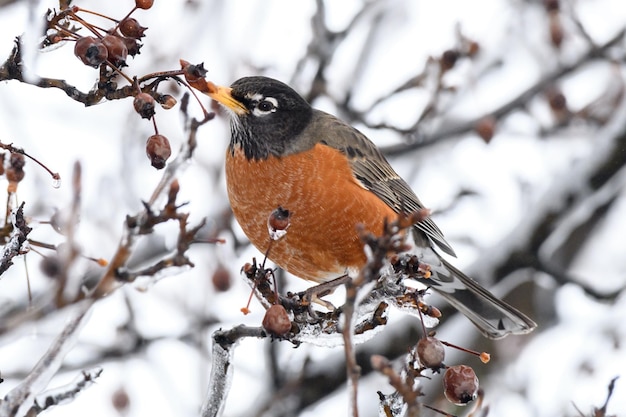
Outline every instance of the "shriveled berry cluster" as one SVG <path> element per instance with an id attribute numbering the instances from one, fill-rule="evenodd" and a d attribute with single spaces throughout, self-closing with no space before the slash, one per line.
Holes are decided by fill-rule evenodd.
<path id="1" fill-rule="evenodd" d="M 98 85 L 113 86 L 101 96 L 108 98 L 122 98 L 130 96 L 134 97 L 133 104 L 134 109 L 141 117 L 152 121 L 155 133 L 146 140 L 146 154 L 152 166 L 158 169 L 164 168 L 172 152 L 168 138 L 158 132 L 155 118 L 157 103 L 164 109 L 170 109 L 178 103 L 170 94 L 162 94 L 157 91 L 160 82 L 167 79 L 173 79 L 189 88 L 191 84 L 198 84 L 206 90 L 215 87 L 206 83 L 203 77 L 206 73 L 202 65 L 194 65 L 181 61 L 182 66 L 181 70 L 165 71 L 147 75 L 140 78 L 128 76 L 122 69 L 128 66 L 127 61 L 129 56 L 134 57 L 139 54 L 147 28 L 142 26 L 138 20 L 131 16 L 137 9 L 146 10 L 153 6 L 153 0 L 135 0 L 135 6 L 120 20 L 77 6 L 72 6 L 60 11 L 50 11 L 47 17 L 48 23 L 47 36 L 42 45 L 46 46 L 66 41 L 74 42 L 74 54 L 85 65 L 100 69 L 100 80 Z M 117 90 L 117 84 L 113 77 L 118 75 L 127 80 L 130 85 Z M 93 23 L 88 19 L 93 17 L 113 23 L 108 27 Z M 201 105 L 203 111 L 207 119 L 211 116 Z M 185 76 L 186 84 L 179 76 Z"/>
<path id="2" fill-rule="evenodd" d="M 53 180 L 53 186 L 58 187 L 60 183 L 60 177 L 58 173 L 54 173 L 45 165 L 35 158 L 24 151 L 23 149 L 15 147 L 11 144 L 5 144 L 0 141 L 0 150 L 9 151 L 0 153 L 0 176 L 5 175 L 9 183 L 7 190 L 9 194 L 15 193 L 19 184 L 25 176 L 24 168 L 27 157 L 36 163 L 50 174 Z"/>
<path id="3" fill-rule="evenodd" d="M 469 366 L 461 364 L 461 365 L 448 366 L 444 364 L 445 354 L 445 350 L 444 345 L 455 348 L 474 355 L 479 356 L 483 363 L 489 362 L 490 358 L 489 354 L 485 352 L 478 352 L 451 344 L 440 340 L 433 335 L 422 337 L 412 352 L 417 361 L 419 370 L 429 369 L 436 373 L 445 368 L 443 379 L 444 396 L 451 402 L 456 405 L 465 405 L 477 398 L 479 390 L 479 381 L 473 369 Z"/>
<path id="4" fill-rule="evenodd" d="M 44 44 L 53 44 L 63 41 L 74 41 L 74 53 L 85 65 L 96 67 L 106 65 L 114 69 L 119 69 L 127 65 L 126 61 L 129 55 L 133 57 L 140 53 L 141 44 L 139 40 L 145 36 L 146 27 L 141 26 L 138 20 L 130 16 L 136 9 L 149 9 L 154 2 L 137 0 L 131 11 L 123 19 L 118 20 L 108 16 L 76 6 L 72 6 L 57 13 L 52 14 L 49 18 L 50 25 L 53 30 L 49 32 Z M 115 23 L 111 28 L 103 29 L 81 17 L 85 15 L 96 16 Z M 89 31 L 90 35 L 83 35 L 78 32 L 83 28 Z"/>

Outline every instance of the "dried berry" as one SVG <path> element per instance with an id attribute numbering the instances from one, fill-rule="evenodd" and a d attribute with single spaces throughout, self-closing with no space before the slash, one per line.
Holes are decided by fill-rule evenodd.
<path id="1" fill-rule="evenodd" d="M 125 414 L 128 410 L 130 406 L 130 398 L 128 393 L 124 387 L 121 387 L 114 391 L 111 398 L 112 404 L 116 411 L 121 414 Z"/>
<path id="2" fill-rule="evenodd" d="M 108 61 L 113 65 L 117 67 L 124 66 L 128 53 L 128 49 L 125 44 L 123 40 L 118 36 L 112 35 L 110 34 L 103 37 L 102 42 L 106 48 L 108 53 Z"/>
<path id="3" fill-rule="evenodd" d="M 146 153 L 151 162 L 151 164 L 154 168 L 159 169 L 164 168 L 167 160 L 171 155 L 171 148 L 168 140 L 164 135 L 156 134 L 149 137 L 146 143 Z"/>
<path id="4" fill-rule="evenodd" d="M 45 256 L 40 263 L 40 269 L 44 275 L 50 278 L 54 278 L 58 277 L 61 271 L 62 267 L 61 262 L 58 256 Z"/>
<path id="5" fill-rule="evenodd" d="M 139 54 L 140 54 L 140 50 L 143 45 L 138 41 L 135 39 L 127 37 L 120 37 L 120 38 L 126 47 L 128 52 L 128 55 L 133 56 L 133 57 Z"/>
<path id="6" fill-rule="evenodd" d="M 208 81 L 204 78 L 207 72 L 202 63 L 198 65 L 193 65 L 186 61 L 181 59 L 180 62 L 185 78 L 189 85 L 198 90 L 206 94 L 216 93 L 218 90 L 217 86 L 213 82 Z"/>
<path id="7" fill-rule="evenodd" d="M 486 142 L 484 143 L 489 143 L 493 137 L 495 133 L 496 125 L 496 119 L 492 116 L 485 116 L 476 123 L 474 127 L 475 132 Z"/>
<path id="8" fill-rule="evenodd" d="M 281 207 L 279 207 L 273 211 L 268 218 L 268 230 L 271 240 L 277 240 L 283 237 L 287 233 L 287 229 L 290 225 L 290 211 Z"/>
<path id="9" fill-rule="evenodd" d="M 23 168 L 25 164 L 25 159 L 24 155 L 17 153 L 10 153 L 9 165 L 5 173 L 6 177 L 9 182 L 9 192 L 15 192 L 17 188 L 17 184 L 24 178 L 25 174 Z"/>
<path id="10" fill-rule="evenodd" d="M 204 67 L 203 63 L 196 65 L 190 63 L 180 59 L 181 66 L 184 71 L 184 75 L 186 80 L 191 83 L 200 79 L 204 79 L 207 73 L 207 71 Z"/>
<path id="11" fill-rule="evenodd" d="M 423 303 L 424 302 L 419 302 L 418 305 L 422 314 L 426 315 L 430 317 L 437 318 L 437 319 L 441 318 L 442 314 L 440 310 L 437 307 Z"/>
<path id="12" fill-rule="evenodd" d="M 554 111 L 560 111 L 565 110 L 567 106 L 567 102 L 566 98 L 560 89 L 555 87 L 549 88 L 546 93 L 546 96 L 551 109 Z"/>
<path id="13" fill-rule="evenodd" d="M 229 270 L 224 267 L 223 265 L 219 264 L 217 268 L 214 272 L 212 276 L 212 282 L 213 286 L 217 292 L 224 292 L 230 289 L 231 285 L 231 276 Z"/>
<path id="14" fill-rule="evenodd" d="M 564 39 L 564 29 L 560 17 L 557 13 L 550 13 L 549 24 L 550 38 L 553 45 L 557 48 L 561 46 Z"/>
<path id="15" fill-rule="evenodd" d="M 177 104 L 177 100 L 172 96 L 168 94 L 163 94 L 158 97 L 158 103 L 160 104 L 163 109 L 168 110 L 172 108 Z"/>
<path id="16" fill-rule="evenodd" d="M 119 27 L 120 32 L 125 36 L 130 38 L 139 39 L 145 36 L 144 32 L 147 30 L 147 27 L 142 27 L 136 19 L 128 17 L 120 22 Z"/>
<path id="17" fill-rule="evenodd" d="M 154 116 L 155 112 L 155 100 L 150 94 L 142 92 L 142 93 L 137 94 L 133 101 L 133 105 L 136 111 L 141 117 L 146 119 L 150 119 Z"/>
<path id="18" fill-rule="evenodd" d="M 291 328 L 291 322 L 288 314 L 283 306 L 278 304 L 279 305 L 272 305 L 266 312 L 261 325 L 271 334 L 275 336 L 284 336 Z"/>
<path id="19" fill-rule="evenodd" d="M 469 41 L 468 45 L 467 46 L 466 54 L 470 57 L 472 57 L 476 55 L 480 50 L 480 46 L 478 42 L 474 41 Z"/>
<path id="20" fill-rule="evenodd" d="M 459 55 L 458 51 L 454 50 L 446 50 L 442 55 L 440 62 L 441 67 L 443 72 L 452 69 L 454 66 L 459 56 Z"/>
<path id="21" fill-rule="evenodd" d="M 475 373 L 471 367 L 464 365 L 456 365 L 446 369 L 443 380 L 444 390 L 444 394 L 449 401 L 456 405 L 465 405 L 477 397 L 479 386 L 479 382 Z"/>
<path id="22" fill-rule="evenodd" d="M 433 371 L 437 371 L 443 367 L 443 362 L 445 358 L 445 350 L 443 345 L 436 337 L 427 337 L 419 340 L 417 346 L 417 350 L 419 361 L 424 367 L 432 369 Z"/>
<path id="23" fill-rule="evenodd" d="M 145 9 L 143 10 L 149 9 L 153 6 L 154 0 L 136 0 L 135 3 L 136 3 L 136 7 L 140 9 Z"/>
<path id="24" fill-rule="evenodd" d="M 559 10 L 560 8 L 559 0 L 544 0 L 543 2 L 545 10 L 549 12 L 555 12 Z"/>
<path id="25" fill-rule="evenodd" d="M 10 166 L 11 167 L 17 170 L 22 170 L 25 165 L 25 157 L 23 154 L 19 153 L 11 153 L 9 162 Z"/>
<path id="26" fill-rule="evenodd" d="M 86 65 L 94 67 L 98 67 L 108 59 L 108 50 L 101 40 L 94 37 L 86 36 L 88 37 L 82 37 L 75 41 L 74 54 Z"/>
<path id="27" fill-rule="evenodd" d="M 251 279 L 255 278 L 258 269 L 257 269 L 256 265 L 249 263 L 245 263 L 241 270 L 246 276 L 247 278 Z"/>

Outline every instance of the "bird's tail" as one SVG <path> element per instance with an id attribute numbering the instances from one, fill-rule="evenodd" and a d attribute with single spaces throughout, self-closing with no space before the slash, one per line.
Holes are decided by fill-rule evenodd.
<path id="1" fill-rule="evenodd" d="M 486 289 L 442 258 L 433 250 L 429 248 L 436 257 L 440 262 L 424 259 L 431 267 L 432 276 L 425 282 L 477 326 L 480 331 L 487 337 L 493 339 L 498 339 L 510 334 L 524 334 L 530 332 L 536 327 L 536 323 L 518 310 L 499 299 Z"/>

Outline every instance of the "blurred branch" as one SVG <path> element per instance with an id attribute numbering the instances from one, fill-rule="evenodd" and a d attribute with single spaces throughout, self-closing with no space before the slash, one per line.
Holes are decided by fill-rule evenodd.
<path id="1" fill-rule="evenodd" d="M 19 1 L 21 0 L 0 0 L 0 7 L 4 7 L 10 5 Z"/>
<path id="2" fill-rule="evenodd" d="M 291 84 L 295 84 L 295 78 L 311 61 L 315 67 L 315 73 L 312 80 L 308 83 L 310 87 L 309 92 L 303 95 L 310 103 L 321 95 L 327 92 L 325 73 L 339 47 L 341 46 L 343 41 L 363 19 L 372 13 L 373 9 L 383 4 L 380 0 L 372 0 L 364 2 L 361 8 L 350 21 L 345 29 L 337 32 L 330 30 L 326 24 L 326 8 L 324 0 L 316 0 L 316 12 L 311 19 L 312 38 L 307 47 L 306 54 L 298 61 Z M 376 18 L 369 24 L 372 31 L 377 25 Z"/>
<path id="3" fill-rule="evenodd" d="M 88 106 L 94 105 L 100 102 L 104 99 L 111 100 L 119 99 L 129 97 L 136 95 L 136 86 L 130 85 L 117 89 L 117 84 L 111 80 L 115 75 L 102 67 L 100 71 L 100 78 L 96 87 L 86 94 L 64 80 L 42 77 L 38 77 L 34 79 L 24 77 L 24 63 L 22 59 L 21 46 L 21 39 L 17 37 L 13 49 L 6 61 L 0 67 L 0 81 L 6 81 L 13 80 L 43 88 L 56 88 L 62 90 L 69 97 Z"/>
<path id="4" fill-rule="evenodd" d="M 33 417 L 49 409 L 54 406 L 62 404 L 65 402 L 74 400 L 77 395 L 94 384 L 96 379 L 100 377 L 103 368 L 97 368 L 89 370 L 84 370 L 70 383 L 63 386 L 46 391 L 37 396 L 32 407 L 26 412 L 26 417 Z"/>
<path id="5" fill-rule="evenodd" d="M 191 244 L 196 243 L 195 238 L 196 234 L 204 224 L 205 220 L 201 221 L 199 225 L 188 231 L 186 222 L 188 215 L 179 213 L 178 209 L 182 206 L 175 204 L 179 189 L 179 184 L 175 178 L 186 165 L 186 163 L 193 155 L 196 145 L 197 130 L 203 125 L 214 118 L 214 113 L 205 113 L 203 119 L 189 118 L 187 110 L 188 96 L 182 99 L 181 110 L 184 118 L 187 122 L 188 138 L 176 158 L 168 164 L 161 180 L 153 192 L 149 201 L 144 204 L 145 209 L 134 216 L 127 216 L 124 226 L 124 234 L 107 270 L 93 292 L 93 296 L 97 298 L 107 295 L 114 287 L 121 285 L 118 281 L 122 279 L 134 280 L 137 276 L 145 274 L 152 276 L 163 269 L 173 266 L 193 265 L 184 254 Z M 141 235 L 152 233 L 154 225 L 175 219 L 180 224 L 178 239 L 177 252 L 172 257 L 143 270 L 132 273 L 126 271 L 126 266 L 133 251 L 135 240 Z M 153 207 L 167 191 L 167 202 L 164 208 L 156 213 Z"/>
<path id="6" fill-rule="evenodd" d="M 450 139 L 465 133 L 473 131 L 478 122 L 487 116 L 499 119 L 518 109 L 525 107 L 532 98 L 544 91 L 563 77 L 595 59 L 605 58 L 608 50 L 616 46 L 625 39 L 626 29 L 622 29 L 604 44 L 592 47 L 574 62 L 568 65 L 564 65 L 543 77 L 520 94 L 514 97 L 506 103 L 490 112 L 475 119 L 464 121 L 442 120 L 439 124 L 442 128 L 430 134 L 419 132 L 416 128 L 403 129 L 384 126 L 404 135 L 408 135 L 408 143 L 384 147 L 382 151 L 387 155 L 399 155 L 437 142 L 443 139 Z M 377 128 L 377 126 L 369 125 L 364 119 L 358 120 L 371 128 Z"/>
<path id="7" fill-rule="evenodd" d="M 557 280 L 571 282 L 575 281 L 572 277 L 566 276 L 563 269 L 555 269 L 553 263 L 549 260 L 559 248 L 557 244 L 544 245 L 573 211 L 586 205 L 585 211 L 587 218 L 593 215 L 593 195 L 608 183 L 608 191 L 617 186 L 623 190 L 623 179 L 617 178 L 626 165 L 626 133 L 623 122 L 626 118 L 626 101 L 622 101 L 608 122 L 594 136 L 594 152 L 581 160 L 560 176 L 551 178 L 552 183 L 529 209 L 513 231 L 492 248 L 482 251 L 483 255 L 473 264 L 473 275 L 482 277 L 488 283 L 497 282 L 516 270 L 528 268 L 554 273 Z M 601 299 L 611 299 L 619 294 L 600 294 L 594 289 L 583 286 L 588 294 Z M 576 228 L 571 228 L 567 234 L 561 236 L 557 239 L 560 244 L 569 244 L 570 239 L 575 239 Z M 559 263 L 564 267 L 568 264 L 563 257 Z M 598 204 L 599 209 L 604 204 Z M 589 229 L 584 238 L 590 233 Z"/>
<path id="8" fill-rule="evenodd" d="M 32 408 L 34 399 L 46 386 L 61 366 L 65 356 L 74 345 L 78 335 L 78 331 L 83 323 L 87 313 L 93 304 L 95 300 L 87 300 L 78 304 L 73 316 L 60 334 L 54 340 L 46 352 L 25 379 L 16 387 L 7 393 L 3 400 L 0 401 L 0 415 L 7 416 L 22 416 Z"/>
<path id="9" fill-rule="evenodd" d="M 610 382 L 607 389 L 608 393 L 604 403 L 601 408 L 594 408 L 591 417 L 612 417 L 607 415 L 607 410 L 608 404 L 613 394 L 615 388 L 615 384 L 619 376 L 615 376 Z M 585 414 L 577 407 L 575 403 L 572 404 L 581 417 L 585 417 Z"/>

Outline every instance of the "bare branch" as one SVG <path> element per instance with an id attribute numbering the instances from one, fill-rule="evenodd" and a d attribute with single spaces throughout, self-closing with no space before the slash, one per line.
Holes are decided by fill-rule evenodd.
<path id="1" fill-rule="evenodd" d="M 71 319 L 60 334 L 55 338 L 45 354 L 41 358 L 26 378 L 16 387 L 9 391 L 0 403 L 0 415 L 7 416 L 23 416 L 33 407 L 33 403 L 37 395 L 45 388 L 61 366 L 65 356 L 73 347 L 77 338 L 80 328 L 84 322 L 87 313 L 93 304 L 94 300 L 85 300 L 77 305 L 77 309 Z"/>
<path id="2" fill-rule="evenodd" d="M 12 229 L 9 240 L 5 245 L 0 260 L 0 276 L 13 264 L 13 258 L 22 254 L 22 246 L 27 241 L 27 237 L 32 229 L 27 224 L 24 218 L 23 208 L 25 204 L 23 201 L 18 209 L 12 217 Z"/>
<path id="3" fill-rule="evenodd" d="M 84 370 L 70 383 L 63 386 L 48 390 L 42 393 L 37 396 L 31 409 L 26 413 L 26 417 L 33 417 L 49 409 L 54 406 L 63 404 L 73 400 L 83 391 L 93 385 L 98 377 L 99 378 L 102 372 L 102 368 L 98 367 L 90 370 Z"/>

